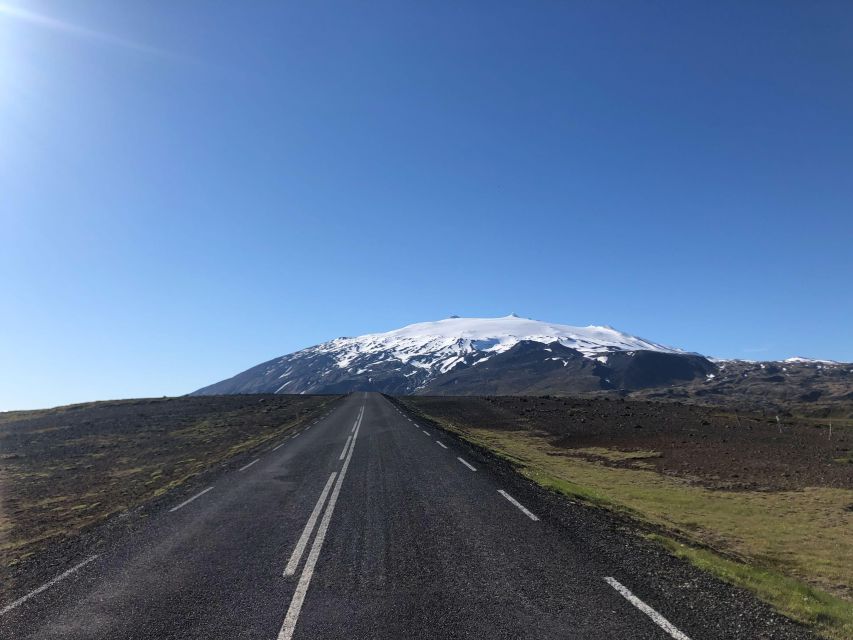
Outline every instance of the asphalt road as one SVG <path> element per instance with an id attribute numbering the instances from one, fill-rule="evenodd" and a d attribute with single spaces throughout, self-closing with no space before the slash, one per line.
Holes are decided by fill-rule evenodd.
<path id="1" fill-rule="evenodd" d="M 97 556 L 69 558 L 65 573 L 14 603 L 0 603 L 0 639 L 157 639 L 488 638 L 557 638 L 612 639 L 805 638 L 805 632 L 772 616 L 741 593 L 693 573 L 680 565 L 653 567 L 622 533 L 592 534 L 603 526 L 580 507 L 560 516 L 546 499 L 495 471 L 448 435 L 412 420 L 379 394 L 353 394 L 340 403 L 330 415 L 218 478 L 209 486 L 175 497 L 174 505 L 151 518 L 151 523 Z"/>

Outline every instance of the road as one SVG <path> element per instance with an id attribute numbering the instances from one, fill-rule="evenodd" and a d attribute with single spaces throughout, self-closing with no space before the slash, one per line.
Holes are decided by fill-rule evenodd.
<path id="1" fill-rule="evenodd" d="M 174 505 L 153 517 L 147 526 L 99 555 L 72 559 L 56 579 L 0 608 L 0 639 L 167 639 L 471 638 L 698 639 L 752 637 L 808 637 L 781 621 L 768 631 L 765 619 L 759 620 L 762 632 L 747 631 L 756 608 L 738 592 L 704 580 L 679 565 L 649 569 L 647 557 L 632 561 L 633 545 L 623 533 L 599 534 L 600 522 L 585 522 L 588 510 L 568 504 L 570 523 L 532 490 L 498 472 L 443 432 L 412 420 L 380 394 L 350 394 L 325 418 L 245 461 L 245 465 L 188 494 L 175 497 Z"/>

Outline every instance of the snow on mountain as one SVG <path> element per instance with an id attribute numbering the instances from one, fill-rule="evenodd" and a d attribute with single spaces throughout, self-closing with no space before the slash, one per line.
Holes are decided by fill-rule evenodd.
<path id="1" fill-rule="evenodd" d="M 841 364 L 840 362 L 831 360 L 827 360 L 808 358 L 796 356 L 796 357 L 787 358 L 782 362 L 789 363 L 814 364 L 821 364 L 836 365 Z"/>
<path id="2" fill-rule="evenodd" d="M 576 327 L 521 318 L 514 315 L 497 318 L 452 318 L 431 322 L 418 323 L 384 333 L 369 334 L 354 338 L 340 338 L 312 348 L 318 352 L 333 353 L 340 368 L 348 367 L 361 355 L 382 353 L 401 362 L 424 368 L 437 368 L 441 373 L 446 372 L 470 354 L 477 354 L 482 359 L 508 350 L 521 341 L 548 343 L 556 342 L 579 351 L 589 358 L 614 351 L 647 350 L 674 353 L 681 351 L 626 334 L 605 326 Z"/>
<path id="3" fill-rule="evenodd" d="M 344 391 L 367 385 L 393 393 L 411 393 L 423 388 L 435 379 L 461 367 L 475 367 L 524 343 L 558 344 L 581 353 L 580 358 L 606 363 L 606 355 L 611 353 L 655 352 L 667 354 L 685 354 L 680 350 L 665 346 L 603 326 L 574 327 L 523 318 L 513 315 L 497 318 L 448 318 L 443 320 L 413 324 L 388 332 L 338 338 L 264 363 L 232 378 L 201 390 L 196 393 L 240 393 L 263 392 L 300 393 Z"/>

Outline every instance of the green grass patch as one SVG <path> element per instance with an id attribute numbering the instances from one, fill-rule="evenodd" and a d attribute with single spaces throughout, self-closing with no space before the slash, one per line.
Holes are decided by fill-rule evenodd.
<path id="1" fill-rule="evenodd" d="M 672 554 L 687 560 L 699 568 L 716 576 L 726 582 L 751 591 L 761 599 L 793 619 L 814 628 L 827 637 L 840 640 L 848 640 L 853 637 L 853 606 L 846 601 L 776 572 L 725 558 L 707 549 L 692 547 L 667 537 L 651 533 L 648 538 L 664 546 Z"/>

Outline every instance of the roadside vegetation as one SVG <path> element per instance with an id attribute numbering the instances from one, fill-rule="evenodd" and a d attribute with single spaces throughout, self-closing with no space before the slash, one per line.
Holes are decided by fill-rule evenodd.
<path id="1" fill-rule="evenodd" d="M 667 433 L 682 449 L 692 446 L 681 428 L 661 429 L 644 439 L 632 433 L 630 446 L 616 429 L 556 429 L 560 416 L 548 414 L 548 399 L 542 405 L 547 424 L 539 424 L 522 402 L 503 401 L 497 408 L 481 399 L 415 398 L 400 399 L 413 411 L 510 462 L 523 476 L 572 499 L 625 514 L 643 524 L 642 529 L 654 532 L 649 537 L 672 552 L 726 581 L 748 589 L 786 615 L 809 626 L 825 636 L 839 640 L 853 637 L 853 491 L 836 472 L 841 465 L 832 458 L 838 448 L 829 446 L 819 468 L 811 476 L 793 462 L 788 472 L 803 476 L 799 487 L 785 479 L 781 487 L 761 486 L 759 476 L 749 478 L 750 489 L 729 487 L 715 467 L 713 475 L 699 462 L 690 467 L 667 468 Z M 761 467 L 765 434 L 753 430 L 755 466 Z M 562 419 L 580 424 L 581 416 L 577 406 L 566 408 Z M 848 426 L 836 435 L 842 451 L 852 435 Z M 708 430 L 718 428 L 701 415 L 696 421 Z M 818 478 L 830 478 L 823 486 L 809 486 Z M 814 426 L 790 427 L 804 429 L 810 438 Z M 748 447 L 748 440 L 741 439 L 737 447 Z M 713 455 L 713 450 L 703 443 L 706 455 Z M 590 412 L 597 410 L 594 402 L 587 406 Z M 793 440 L 795 447 L 804 446 L 801 440 Z M 738 476 L 749 475 L 738 467 Z M 801 464 L 813 464 L 806 456 Z"/>
<path id="2" fill-rule="evenodd" d="M 151 399 L 90 403 L 47 410 L 0 414 L 0 592 L 11 585 L 21 565 L 47 547 L 72 538 L 109 519 L 156 500 L 207 471 L 226 464 L 233 458 L 276 442 L 286 432 L 322 413 L 338 396 L 229 396 Z"/>

